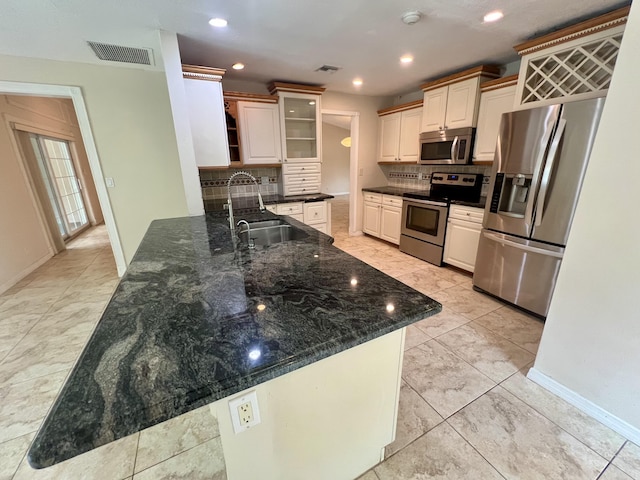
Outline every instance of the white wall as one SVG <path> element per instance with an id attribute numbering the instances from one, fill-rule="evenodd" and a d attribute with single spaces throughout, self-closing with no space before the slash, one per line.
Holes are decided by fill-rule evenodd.
<path id="1" fill-rule="evenodd" d="M 126 261 L 131 260 L 149 224 L 153 219 L 174 217 L 187 215 L 187 210 L 166 81 L 164 73 L 135 68 L 103 66 L 0 55 L 0 80 L 9 81 L 78 86 L 82 89 L 99 157 L 104 175 L 115 179 L 115 188 L 109 189 L 109 196 Z M 0 220 L 2 230 L 7 228 L 4 218 Z M 6 251 L 3 243 L 1 250 Z"/>
<path id="2" fill-rule="evenodd" d="M 350 148 L 344 147 L 341 143 L 342 139 L 350 135 L 350 130 L 323 122 L 322 127 L 322 163 L 321 192 L 331 194 L 343 194 L 349 192 L 350 159 Z"/>
<path id="3" fill-rule="evenodd" d="M 377 163 L 377 152 L 378 118 L 377 111 L 383 107 L 386 97 L 379 97 L 363 96 L 329 92 L 325 92 L 322 96 L 322 108 L 329 110 L 351 111 L 360 113 L 359 128 L 359 146 L 357 167 L 359 173 L 356 186 L 357 195 L 353 199 L 356 203 L 356 230 L 362 230 L 362 197 L 360 193 L 361 188 L 386 185 L 387 181 L 381 169 Z"/>
<path id="4" fill-rule="evenodd" d="M 559 384 L 561 388 L 578 395 L 621 420 L 640 433 L 640 312 L 636 302 L 640 291 L 640 224 L 637 213 L 640 164 L 636 144 L 640 106 L 637 81 L 640 76 L 640 64 L 637 60 L 637 53 L 640 48 L 640 6 L 633 3 L 585 180 L 535 365 L 536 371 Z"/>

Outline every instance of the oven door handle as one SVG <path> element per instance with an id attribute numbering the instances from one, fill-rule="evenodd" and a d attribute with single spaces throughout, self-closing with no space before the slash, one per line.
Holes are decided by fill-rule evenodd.
<path id="1" fill-rule="evenodd" d="M 458 155 L 459 145 L 459 141 L 458 143 L 459 137 L 455 136 L 452 143 L 451 150 L 451 163 L 455 164 L 456 163 L 456 159 Z"/>
<path id="2" fill-rule="evenodd" d="M 563 258 L 563 252 L 544 249 L 527 245 L 514 241 L 504 238 L 498 235 L 486 232 L 483 232 L 483 235 L 486 239 L 527 252 L 532 253 L 540 254 L 557 258 Z"/>

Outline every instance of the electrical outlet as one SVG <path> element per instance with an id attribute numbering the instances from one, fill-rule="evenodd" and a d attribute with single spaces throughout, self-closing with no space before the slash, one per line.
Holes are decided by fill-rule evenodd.
<path id="1" fill-rule="evenodd" d="M 253 415 L 253 411 L 251 401 L 242 404 L 237 407 L 239 416 L 239 421 L 241 426 L 246 426 L 252 423 L 254 418 Z"/>
<path id="2" fill-rule="evenodd" d="M 234 433 L 239 433 L 261 423 L 257 397 L 257 393 L 253 391 L 242 396 L 229 401 L 229 406 Z"/>
<path id="3" fill-rule="evenodd" d="M 422 180 L 423 178 L 423 174 L 422 172 L 418 172 L 418 180 Z"/>
<path id="4" fill-rule="evenodd" d="M 262 176 L 261 179 L 261 184 L 264 185 L 268 185 L 269 183 L 269 177 L 267 176 Z"/>

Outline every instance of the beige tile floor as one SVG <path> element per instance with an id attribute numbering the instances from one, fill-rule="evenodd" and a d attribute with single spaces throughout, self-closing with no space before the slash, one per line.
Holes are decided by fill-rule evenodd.
<path id="1" fill-rule="evenodd" d="M 444 478 L 448 479 L 640 479 L 640 448 L 527 379 L 526 371 L 533 364 L 543 326 L 542 322 L 472 290 L 471 277 L 447 268 L 439 268 L 400 253 L 396 247 L 368 236 L 349 237 L 347 232 L 348 198 L 337 198 L 332 205 L 333 234 L 336 246 L 443 303 L 443 313 L 408 327 L 396 440 L 387 449 L 386 460 L 360 478 L 367 480 Z M 99 226 L 71 243 L 67 249 L 0 297 L 0 479 L 226 479 L 217 424 L 207 406 L 112 443 L 48 469 L 35 471 L 26 462 L 24 454 L 118 282 L 105 228 Z"/>

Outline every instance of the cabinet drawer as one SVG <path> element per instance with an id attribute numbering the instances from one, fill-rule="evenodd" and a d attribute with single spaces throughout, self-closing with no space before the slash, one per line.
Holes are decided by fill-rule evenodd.
<path id="1" fill-rule="evenodd" d="M 311 203 L 305 203 L 303 207 L 304 209 L 304 222 L 308 224 L 321 223 L 326 223 L 327 219 L 326 208 L 326 202 L 313 202 Z"/>
<path id="2" fill-rule="evenodd" d="M 290 186 L 297 185 L 320 184 L 320 174 L 306 174 L 302 174 L 286 175 L 285 179 L 285 183 Z"/>
<path id="3" fill-rule="evenodd" d="M 384 197 L 380 194 L 368 192 L 363 192 L 364 200 L 366 202 L 374 203 L 378 203 L 381 204 L 382 202 L 382 197 Z"/>
<path id="4" fill-rule="evenodd" d="M 321 170 L 321 163 L 307 163 L 305 164 L 283 164 L 282 169 L 282 173 L 286 175 L 293 174 L 304 174 L 315 173 L 320 174 Z"/>
<path id="5" fill-rule="evenodd" d="M 484 209 L 479 208 L 456 205 L 450 205 L 449 218 L 463 220 L 475 223 L 482 224 L 484 213 Z"/>
<path id="6" fill-rule="evenodd" d="M 303 214 L 303 202 L 296 202 L 294 203 L 290 203 L 278 204 L 276 210 L 277 214 L 282 215 Z"/>
<path id="7" fill-rule="evenodd" d="M 310 184 L 294 185 L 285 185 L 284 190 L 284 196 L 301 195 L 315 193 L 320 193 L 320 183 L 313 183 L 315 184 L 308 183 Z"/>
<path id="8" fill-rule="evenodd" d="M 402 207 L 402 197 L 386 195 L 383 195 L 382 200 L 382 204 L 384 205 L 398 207 Z"/>

